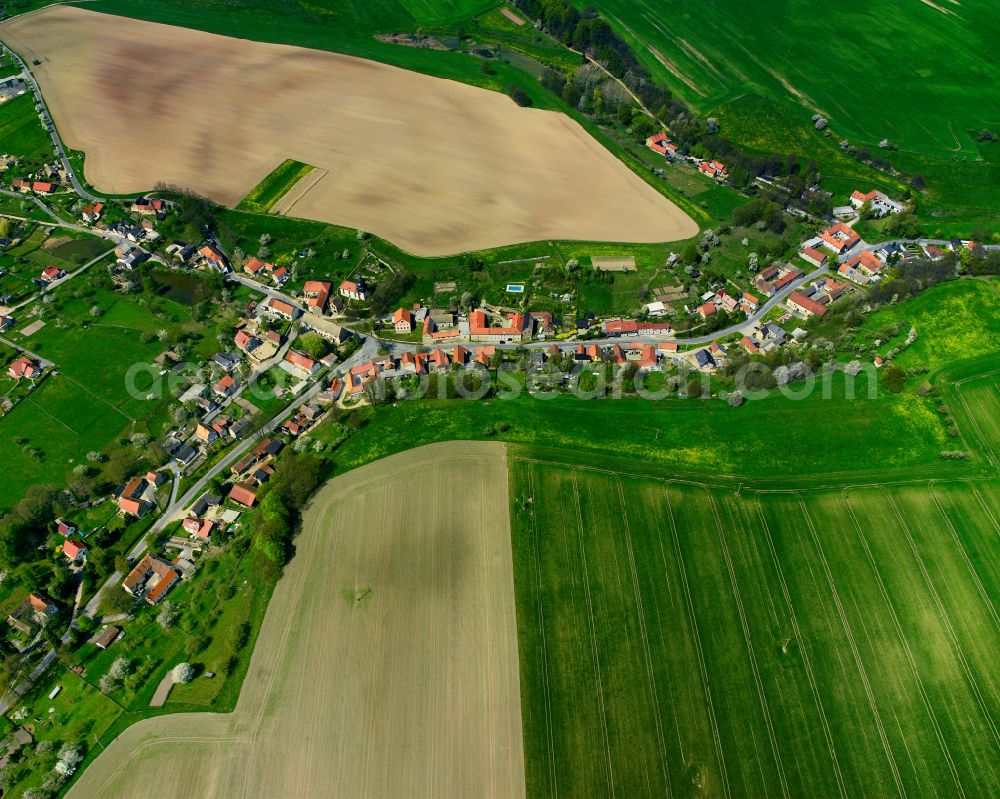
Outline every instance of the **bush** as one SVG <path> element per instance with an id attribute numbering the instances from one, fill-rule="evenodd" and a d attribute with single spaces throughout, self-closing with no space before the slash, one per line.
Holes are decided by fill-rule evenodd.
<path id="1" fill-rule="evenodd" d="M 513 83 L 507 86 L 506 92 L 517 105 L 523 107 L 528 107 L 533 105 L 533 101 L 523 87 L 518 84 Z"/>

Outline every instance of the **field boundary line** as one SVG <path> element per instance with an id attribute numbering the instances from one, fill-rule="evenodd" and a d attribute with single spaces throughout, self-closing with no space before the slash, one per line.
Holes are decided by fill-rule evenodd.
<path id="1" fill-rule="evenodd" d="M 713 701 L 710 682 L 695 611 L 682 551 L 680 547 L 678 530 L 668 493 L 665 497 L 679 571 L 680 571 L 689 618 L 693 630 L 699 667 L 709 711 L 709 718 L 716 749 L 716 756 L 723 784 L 725 799 L 731 799 L 731 791 L 721 743 L 721 738 Z"/>
<path id="2" fill-rule="evenodd" d="M 837 588 L 819 536 L 805 502 L 799 497 L 799 504 L 817 550 L 830 591 L 859 673 L 869 706 L 871 710 L 897 789 L 902 799 L 906 799 L 907 794 L 894 758 L 885 728 L 880 716 L 871 685 L 855 638 Z M 867 633 L 867 626 L 862 622 L 866 637 L 871 638 Z"/>
<path id="3" fill-rule="evenodd" d="M 956 657 L 960 663 L 970 687 L 993 735 L 996 744 L 1000 749 L 1000 735 L 973 673 L 966 659 L 948 613 L 917 549 L 909 527 L 901 513 L 895 499 L 890 492 L 885 491 L 891 506 L 902 527 L 912 553 L 917 563 L 926 587 L 931 595 L 946 630 Z"/>
<path id="4" fill-rule="evenodd" d="M 943 754 L 949 766 L 953 779 L 961 797 L 966 796 L 952 756 L 919 674 L 909 642 L 904 633 L 898 615 L 887 590 L 869 544 L 845 489 L 841 494 L 841 499 L 847 508 L 884 601 L 891 614 L 898 638 L 904 649 L 914 679 Z"/>
<path id="5" fill-rule="evenodd" d="M 637 571 L 631 540 L 631 532 L 623 487 L 620 478 L 616 476 L 615 481 L 621 509 L 626 547 L 632 579 L 633 588 L 642 640 L 647 676 L 653 707 L 653 712 L 656 728 L 666 795 L 668 799 L 672 796 L 662 720 L 660 716 L 660 704 L 654 676 L 648 636 Z"/>
<path id="6" fill-rule="evenodd" d="M 558 797 L 558 784 L 555 757 L 555 747 L 553 733 L 551 690 L 548 668 L 547 647 L 545 632 L 544 612 L 542 598 L 542 580 L 540 562 L 540 551 L 536 516 L 533 504 L 531 516 L 536 583 L 536 588 L 538 599 L 538 619 L 541 642 L 541 646 L 546 726 L 546 736 L 548 751 L 548 758 L 550 785 L 554 797 Z M 529 464 L 523 464 L 527 473 L 529 490 L 533 503 L 535 494 L 533 466 Z"/>
<path id="7" fill-rule="evenodd" d="M 74 378 L 63 371 L 60 371 L 60 375 L 79 387 L 99 401 L 103 403 L 121 415 L 134 425 L 138 421 L 113 404 L 104 398 L 98 395 Z"/>
<path id="8" fill-rule="evenodd" d="M 788 587 L 774 543 L 773 538 L 759 499 L 755 503 L 775 566 L 796 639 L 799 645 L 807 677 L 819 715 L 821 724 L 830 754 L 838 789 L 842 799 L 849 799 L 846 789 L 830 727 L 822 702 L 815 674 L 809 657 L 805 638 L 802 634 Z"/>
<path id="9" fill-rule="evenodd" d="M 23 398 L 43 412 L 45 414 L 68 430 L 74 435 L 79 437 L 81 434 L 49 411 L 32 398 L 31 396 Z"/>
<path id="10" fill-rule="evenodd" d="M 600 711 L 602 732 L 605 748 L 605 757 L 610 795 L 614 797 L 614 780 L 609 738 L 598 649 L 592 599 L 583 536 L 584 534 L 576 470 L 571 470 L 574 500 L 577 518 L 578 540 L 581 562 L 583 567 L 584 587 L 588 610 L 588 618 L 594 663 L 594 669 L 597 686 L 598 703 Z"/>

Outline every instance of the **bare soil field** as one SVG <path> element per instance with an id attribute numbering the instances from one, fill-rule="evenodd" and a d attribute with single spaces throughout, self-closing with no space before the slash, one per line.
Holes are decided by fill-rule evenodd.
<path id="1" fill-rule="evenodd" d="M 453 443 L 430 445 L 376 462 L 332 481 L 318 493 L 305 516 L 295 556 L 273 595 L 234 714 L 177 714 L 148 719 L 127 729 L 84 773 L 68 794 L 72 797 L 244 797 L 425 797 L 521 799 L 525 794 L 517 641 L 505 448 L 501 443 Z"/>
<path id="2" fill-rule="evenodd" d="M 659 242 L 695 236 L 698 225 L 623 165 L 573 121 L 561 113 L 519 107 L 499 93 L 330 52 L 248 41 L 57 5 L 0 25 L 0 38 L 27 59 L 42 62 L 33 68 L 65 143 L 86 152 L 86 178 L 100 191 L 123 193 L 144 191 L 161 181 L 189 188 L 233 206 L 285 158 L 311 164 L 328 173 L 294 203 L 294 215 L 369 230 L 418 255 L 440 255 L 541 239 Z"/>

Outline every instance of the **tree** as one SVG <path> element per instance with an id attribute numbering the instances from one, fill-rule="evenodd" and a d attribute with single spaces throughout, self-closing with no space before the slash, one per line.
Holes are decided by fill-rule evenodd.
<path id="1" fill-rule="evenodd" d="M 882 382 L 886 389 L 893 393 L 899 393 L 903 390 L 905 382 L 905 372 L 900 368 L 894 365 L 886 368 L 882 373 Z"/>
<path id="2" fill-rule="evenodd" d="M 173 668 L 172 673 L 173 680 L 175 683 L 184 684 L 188 683 L 193 679 L 195 671 L 193 667 L 188 662 L 183 662 L 178 664 Z"/>
<path id="3" fill-rule="evenodd" d="M 745 401 L 745 397 L 741 391 L 737 390 L 730 393 L 728 400 L 729 407 L 737 408 L 743 405 Z"/>
<path id="4" fill-rule="evenodd" d="M 524 88 L 520 84 L 512 83 L 507 86 L 506 92 L 516 104 L 522 107 L 527 107 L 533 105 L 533 101 Z"/>
<path id="5" fill-rule="evenodd" d="M 78 746 L 72 744 L 66 743 L 60 749 L 55 767 L 55 771 L 63 777 L 68 777 L 72 775 L 82 760 L 83 756 Z"/>
<path id="6" fill-rule="evenodd" d="M 165 601 L 161 606 L 157 618 L 157 623 L 164 629 L 169 629 L 175 623 L 178 613 L 173 603 L 169 601 Z"/>
<path id="7" fill-rule="evenodd" d="M 327 344 L 325 339 L 316 332 L 310 332 L 298 337 L 295 347 L 302 352 L 317 361 L 327 353 Z"/>

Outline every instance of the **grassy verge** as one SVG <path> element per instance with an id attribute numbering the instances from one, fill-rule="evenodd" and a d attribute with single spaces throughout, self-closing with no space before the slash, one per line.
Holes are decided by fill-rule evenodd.
<path id="1" fill-rule="evenodd" d="M 261 213 L 268 213 L 273 207 L 289 190 L 314 169 L 311 165 L 292 160 L 285 160 L 260 182 L 238 205 L 237 209 Z"/>

